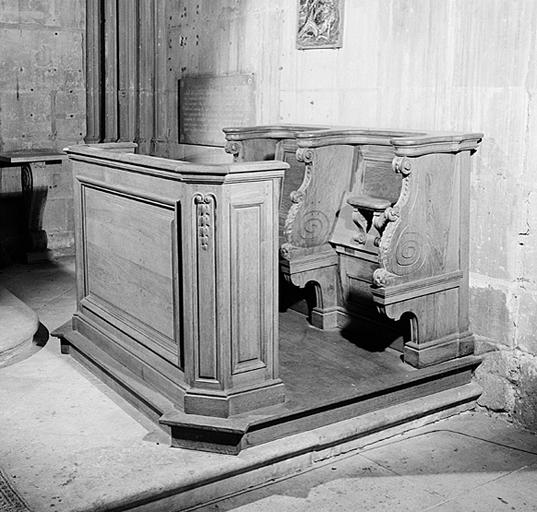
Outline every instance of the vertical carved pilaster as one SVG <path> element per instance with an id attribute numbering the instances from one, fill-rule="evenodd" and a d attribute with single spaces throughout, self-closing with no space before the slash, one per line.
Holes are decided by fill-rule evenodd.
<path id="1" fill-rule="evenodd" d="M 136 134 L 136 103 L 137 53 L 138 37 L 137 8 L 138 0 L 118 0 L 118 24 L 120 28 L 118 31 L 118 51 L 119 59 L 118 76 L 119 124 L 119 141 L 134 141 Z"/>
<path id="2" fill-rule="evenodd" d="M 208 248 L 212 233 L 214 229 L 213 222 L 214 197 L 210 195 L 206 196 L 199 194 L 195 196 L 194 202 L 197 206 L 196 212 L 198 221 L 197 223 L 198 241 L 200 248 L 206 251 Z"/>
<path id="3" fill-rule="evenodd" d="M 102 37 L 101 26 L 102 12 L 100 0 L 86 0 L 86 105 L 87 127 L 85 139 L 86 143 L 97 143 L 101 141 L 103 137 L 102 128 L 102 71 Z"/>
<path id="4" fill-rule="evenodd" d="M 216 291 L 216 250 L 214 237 L 215 233 L 215 210 L 216 202 L 213 194 L 196 194 L 193 199 L 195 226 L 193 232 L 196 238 L 195 243 L 195 255 L 197 312 L 195 320 L 197 327 L 195 335 L 197 339 L 195 350 L 197 354 L 195 361 L 195 379 L 218 380 L 217 347 L 217 314 Z"/>
<path id="5" fill-rule="evenodd" d="M 149 154 L 151 149 L 151 142 L 154 132 L 154 110 L 153 106 L 154 98 L 154 49 L 155 45 L 154 36 L 154 0 L 143 0 L 138 3 L 139 37 L 139 64 L 138 87 L 138 126 L 137 141 L 139 146 L 138 151 L 142 154 Z"/>
<path id="6" fill-rule="evenodd" d="M 168 128 L 168 102 L 167 79 L 167 58 L 168 54 L 167 35 L 167 23 L 166 8 L 167 2 L 159 1 L 154 1 L 154 8 L 155 32 L 155 54 L 154 59 L 155 69 L 154 76 L 155 80 L 154 85 L 154 131 L 152 143 L 152 151 L 156 154 L 162 155 L 164 147 L 167 145 L 168 139 L 167 126 Z"/>
<path id="7" fill-rule="evenodd" d="M 104 129 L 104 142 L 115 142 L 118 138 L 118 79 L 117 38 L 117 3 L 114 1 L 104 1 L 104 102 L 105 106 Z"/>

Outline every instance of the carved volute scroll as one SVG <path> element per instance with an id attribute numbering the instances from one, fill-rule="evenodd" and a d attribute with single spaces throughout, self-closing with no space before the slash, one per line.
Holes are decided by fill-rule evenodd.
<path id="1" fill-rule="evenodd" d="M 367 240 L 367 235 L 372 227 L 375 227 L 379 236 L 375 237 L 373 242 L 375 246 L 379 246 L 382 234 L 388 222 L 395 221 L 399 216 L 399 212 L 398 208 L 391 207 L 389 201 L 365 195 L 348 197 L 347 202 L 353 209 L 352 219 L 358 230 L 358 234 L 352 239 L 360 245 L 365 245 Z"/>
<path id="2" fill-rule="evenodd" d="M 395 222 L 399 218 L 400 214 L 399 207 L 394 206 L 386 208 L 383 212 L 375 214 L 373 220 L 373 224 L 379 233 L 380 236 L 375 238 L 374 242 L 375 246 L 379 247 L 382 235 L 386 226 L 391 222 Z"/>
<path id="3" fill-rule="evenodd" d="M 404 177 L 409 176 L 412 171 L 412 166 L 411 162 L 408 158 L 404 157 L 396 157 L 393 159 L 392 166 L 394 172 L 399 173 Z"/>
<path id="4" fill-rule="evenodd" d="M 314 150 L 313 150 L 309 148 L 298 148 L 296 154 L 297 160 L 305 163 L 306 164 L 312 164 L 314 159 L 315 154 Z"/>
<path id="5" fill-rule="evenodd" d="M 383 268 L 379 268 L 374 271 L 373 276 L 373 282 L 376 286 L 380 287 L 385 286 L 391 283 L 397 276 L 391 273 Z"/>
<path id="6" fill-rule="evenodd" d="M 403 176 L 401 194 L 397 202 L 391 210 L 387 210 L 383 219 L 378 222 L 386 222 L 379 246 L 379 258 L 380 268 L 391 274 L 375 280 L 375 286 L 385 286 L 392 283 L 395 278 L 425 277 L 432 272 L 442 272 L 445 251 L 431 237 L 441 236 L 442 230 L 437 223 L 433 229 L 426 219 L 436 222 L 441 218 L 439 209 L 443 207 L 436 203 L 426 188 L 430 171 L 438 164 L 438 160 L 424 160 L 431 157 L 423 156 L 416 160 L 405 157 L 395 157 L 393 163 L 393 170 Z M 444 173 L 443 187 L 450 187 L 451 174 Z M 421 167 L 419 176 L 414 174 L 414 167 L 419 164 Z M 443 163 L 450 156 L 444 155 L 440 157 Z M 444 213 L 445 219 L 450 216 Z"/>
<path id="7" fill-rule="evenodd" d="M 303 180 L 298 190 L 291 192 L 290 197 L 292 203 L 286 218 L 284 228 L 284 235 L 287 241 L 286 245 L 286 249 L 282 249 L 282 255 L 284 258 L 289 255 L 292 248 L 296 245 L 293 239 L 293 235 L 298 229 L 296 222 L 299 213 L 303 207 L 307 191 L 312 179 L 312 167 L 314 162 L 315 154 L 314 150 L 307 148 L 298 148 L 296 154 L 297 161 L 305 163 L 305 170 Z M 315 219 L 302 219 L 309 223 L 303 227 L 306 231 L 312 233 L 311 229 L 315 230 L 315 226 L 311 223 L 315 223 Z M 313 228 L 308 225 L 312 224 Z"/>
<path id="8" fill-rule="evenodd" d="M 225 147 L 225 152 L 232 155 L 235 160 L 239 159 L 239 157 L 242 153 L 242 143 L 238 141 L 227 141 Z"/>
<path id="9" fill-rule="evenodd" d="M 401 212 L 409 200 L 410 186 L 410 179 L 412 171 L 412 163 L 409 158 L 403 157 L 394 157 L 392 164 L 393 171 L 402 175 L 402 186 L 399 199 L 393 207 L 387 209 L 377 220 L 377 229 L 382 232 L 380 240 L 378 243 L 379 249 L 379 260 L 380 268 L 375 271 L 373 275 L 373 281 L 375 286 L 382 287 L 391 284 L 398 276 L 397 274 L 388 269 L 389 265 L 388 259 L 394 247 L 399 251 L 407 252 L 407 249 L 401 249 L 398 241 L 394 241 L 397 229 L 401 221 Z"/>
<path id="10" fill-rule="evenodd" d="M 358 207 L 353 207 L 352 218 L 354 223 L 358 229 L 358 234 L 354 236 L 354 241 L 361 245 L 365 245 L 367 237 L 367 233 L 371 224 L 371 221 L 368 222 L 367 218 L 364 216 Z"/>

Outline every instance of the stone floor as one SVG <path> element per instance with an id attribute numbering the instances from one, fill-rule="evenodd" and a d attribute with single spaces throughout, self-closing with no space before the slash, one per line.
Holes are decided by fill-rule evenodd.
<path id="1" fill-rule="evenodd" d="M 23 302 L 5 288 L 0 285 L 0 324 L 1 328 L 0 345 L 0 367 L 13 361 L 13 354 L 19 354 L 24 346 L 33 346 L 34 335 L 38 329 L 39 325 L 37 314 Z"/>
<path id="2" fill-rule="evenodd" d="M 351 511 L 433 511 L 437 512 L 504 511 L 537 511 L 537 438 L 530 433 L 518 430 L 504 420 L 472 412 L 461 414 L 372 445 L 347 455 L 333 459 L 323 466 L 259 489 L 227 499 L 204 509 L 208 511 L 262 512 Z"/>
<path id="3" fill-rule="evenodd" d="M 20 264 L 0 269 L 0 284 L 4 286 L 13 294 L 34 310 L 38 315 L 40 320 L 50 331 L 69 320 L 75 310 L 74 258 L 64 258 L 59 260 L 31 265 L 24 265 Z"/>
<path id="4" fill-rule="evenodd" d="M 467 412 L 426 425 L 415 422 L 415 428 L 380 440 L 379 436 L 287 459 L 278 455 L 314 436 L 311 432 L 246 450 L 236 457 L 168 448 L 166 436 L 69 357 L 60 354 L 57 341 L 51 338 L 45 347 L 24 360 L 0 369 L 0 511 L 17 511 L 190 510 L 217 511 L 415 511 L 537 511 L 537 436 L 516 428 L 501 417 L 491 417 L 481 412 Z M 0 271 L 0 283 L 36 310 L 49 331 L 68 320 L 74 309 L 73 261 L 65 260 L 32 266 L 14 266 Z M 338 425 L 334 425 L 315 435 L 327 437 Z M 262 467 L 268 456 L 275 460 L 270 466 Z"/>

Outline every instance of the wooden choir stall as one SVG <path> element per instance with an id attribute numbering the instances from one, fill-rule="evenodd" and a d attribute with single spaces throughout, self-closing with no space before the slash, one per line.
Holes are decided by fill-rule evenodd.
<path id="1" fill-rule="evenodd" d="M 134 154 L 135 145 L 126 143 L 75 146 L 67 149 L 74 175 L 76 210 L 77 311 L 71 321 L 56 332 L 64 351 L 73 355 L 170 433 L 173 446 L 237 454 L 242 448 L 384 409 L 381 424 L 364 427 L 356 435 L 382 428 L 474 400 L 480 391 L 470 378 L 479 361 L 473 354 L 473 338 L 468 325 L 468 290 L 470 158 L 483 136 L 478 133 L 434 133 L 284 125 L 225 129 L 226 151 L 233 155 L 234 163 L 201 164 Z M 313 290 L 308 318 L 281 305 L 285 294 Z M 390 417 L 389 406 L 413 401 L 406 419 Z"/>

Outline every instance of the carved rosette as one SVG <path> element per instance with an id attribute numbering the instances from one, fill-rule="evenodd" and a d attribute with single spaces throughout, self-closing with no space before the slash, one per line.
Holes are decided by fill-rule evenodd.
<path id="1" fill-rule="evenodd" d="M 202 250 L 208 250 L 209 245 L 214 226 L 214 211 L 215 199 L 213 195 L 196 194 L 194 197 L 194 204 L 196 205 L 197 231 L 198 243 Z"/>
<path id="2" fill-rule="evenodd" d="M 235 158 L 233 159 L 238 159 L 240 154 L 242 153 L 242 143 L 238 141 L 227 141 L 225 147 L 225 152 L 230 154 Z"/>

